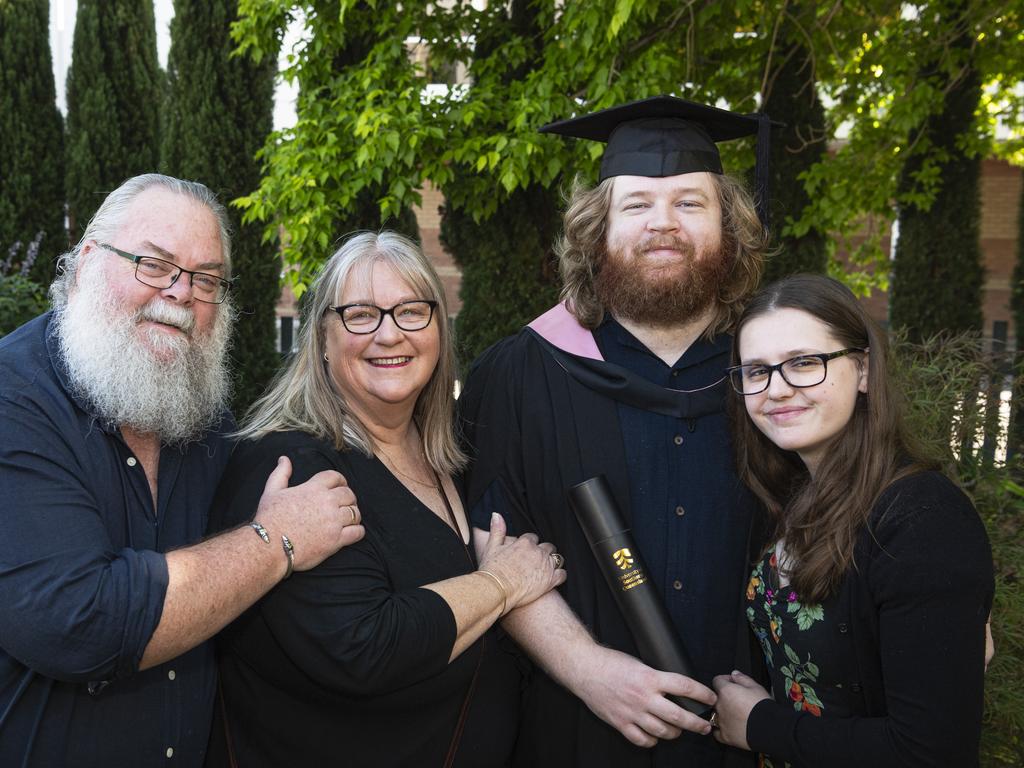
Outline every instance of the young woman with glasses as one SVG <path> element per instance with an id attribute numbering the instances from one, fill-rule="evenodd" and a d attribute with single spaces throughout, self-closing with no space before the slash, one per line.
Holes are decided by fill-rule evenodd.
<path id="1" fill-rule="evenodd" d="M 747 589 L 747 617 L 764 653 L 772 692 L 739 672 L 716 677 L 718 740 L 765 754 L 765 766 L 977 766 L 981 719 L 987 624 L 993 593 L 993 566 L 985 529 L 969 499 L 924 456 L 904 429 L 898 398 L 887 371 L 887 339 L 846 287 L 824 276 L 797 275 L 768 286 L 752 300 L 738 322 L 733 349 L 734 439 L 740 476 L 760 498 L 768 512 L 768 545 L 753 570 Z"/>

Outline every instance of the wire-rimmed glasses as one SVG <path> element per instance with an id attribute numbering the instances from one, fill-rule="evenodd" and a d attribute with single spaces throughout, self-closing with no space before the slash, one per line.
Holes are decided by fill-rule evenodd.
<path id="1" fill-rule="evenodd" d="M 156 257 L 136 255 L 105 243 L 97 242 L 100 247 L 110 251 L 134 263 L 136 279 L 147 286 L 162 289 L 171 288 L 183 273 L 188 275 L 194 300 L 218 305 L 224 301 L 231 286 L 231 282 L 218 276 L 198 271 L 187 270 L 171 262 Z"/>

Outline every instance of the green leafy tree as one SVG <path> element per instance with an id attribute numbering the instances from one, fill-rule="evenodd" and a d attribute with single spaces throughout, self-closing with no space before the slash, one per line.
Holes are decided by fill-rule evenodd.
<path id="1" fill-rule="evenodd" d="M 174 176 L 200 181 L 210 187 L 225 204 L 255 188 L 259 180 L 259 164 L 255 156 L 272 130 L 275 61 L 269 57 L 258 63 L 248 58 L 232 56 L 230 26 L 237 14 L 237 0 L 175 0 L 168 64 L 168 98 L 165 106 L 161 169 Z M 240 310 L 232 350 L 237 375 L 233 406 L 240 415 L 263 390 L 277 368 L 275 306 L 280 293 L 281 260 L 275 246 L 263 242 L 259 226 L 241 223 L 241 211 L 228 205 L 231 222 L 233 274 L 237 279 L 232 297 Z"/>
<path id="2" fill-rule="evenodd" d="M 950 20 L 943 59 L 926 62 L 922 79 L 942 101 L 943 109 L 927 119 L 911 140 L 915 147 L 901 174 L 899 232 L 893 268 L 893 288 L 890 300 L 890 316 L 893 326 L 908 328 L 909 339 L 917 341 L 943 331 L 981 331 L 982 318 L 980 301 L 983 278 L 979 238 L 980 218 L 980 158 L 968 143 L 981 93 L 980 77 L 972 58 L 973 37 L 964 3 L 935 3 L 929 11 Z M 920 187 L 930 185 L 934 190 L 928 198 L 920 199 Z"/>
<path id="3" fill-rule="evenodd" d="M 300 108 L 304 111 L 324 95 L 332 78 L 344 75 L 361 62 L 381 37 L 381 31 L 375 24 L 376 11 L 372 3 L 360 2 L 345 13 L 345 37 L 338 41 L 338 45 L 320 49 L 318 55 L 331 63 L 330 69 L 303 72 L 299 97 Z M 385 228 L 393 229 L 416 241 L 420 240 L 418 223 L 410 205 L 402 205 L 397 212 L 382 213 L 377 201 L 381 194 L 381 184 L 374 183 L 363 188 L 348 205 L 335 210 L 332 228 L 336 242 L 348 234 L 358 231 Z M 322 74 L 326 79 L 326 83 L 313 78 L 313 74 Z M 323 260 L 329 254 L 325 253 L 319 257 Z"/>
<path id="4" fill-rule="evenodd" d="M 45 0 L 4 0 L 0 5 L 0 243 L 5 247 L 19 242 L 27 249 L 29 242 L 36 242 L 39 252 L 27 277 L 45 286 L 53 276 L 55 258 L 67 247 L 64 220 L 63 121 L 56 105 L 52 60 L 49 44 L 49 3 Z"/>
<path id="5" fill-rule="evenodd" d="M 558 296 L 558 277 L 552 246 L 560 226 L 558 189 L 535 182 L 510 193 L 497 214 L 485 219 L 477 219 L 464 207 L 446 206 L 442 211 L 441 240 L 462 270 L 460 295 L 464 305 L 457 321 L 460 358 L 466 366 L 494 341 L 515 332 L 531 319 L 555 303 Z M 518 67 L 503 74 L 506 82 L 521 79 L 538 66 L 542 52 L 535 6 L 527 0 L 514 0 L 490 18 L 490 23 L 483 28 L 474 51 L 474 62 L 482 63 L 510 39 L 520 40 L 527 54 Z M 451 184 L 465 186 L 468 182 L 464 177 L 476 173 L 459 167 Z"/>
<path id="6" fill-rule="evenodd" d="M 922 62 L 939 60 L 948 43 L 948 19 L 923 7 L 860 0 L 828 4 L 734 0 L 697 5 L 659 0 L 596 0 L 574 4 L 540 0 L 531 5 L 540 33 L 531 38 L 509 34 L 489 56 L 476 57 L 474 44 L 507 13 L 507 3 L 475 10 L 469 2 L 380 4 L 373 20 L 380 41 L 342 77 L 320 80 L 319 110 L 267 147 L 265 176 L 259 190 L 247 200 L 248 214 L 272 227 L 282 225 L 292 239 L 285 258 L 302 262 L 301 243 L 329 238 L 330 208 L 345 204 L 367 183 L 381 184 L 378 203 L 385 211 L 416 203 L 425 178 L 441 189 L 451 210 L 463 210 L 476 221 L 490 221 L 514 192 L 538 184 L 549 189 L 577 172 L 593 178 L 600 146 L 538 135 L 536 129 L 547 121 L 659 93 L 672 93 L 752 113 L 763 103 L 807 99 L 815 87 L 828 99 L 821 144 L 834 139 L 841 125 L 849 130 L 845 145 L 811 163 L 784 149 L 778 155 L 780 209 L 775 234 L 792 242 L 828 231 L 824 246 L 831 257 L 841 245 L 865 271 L 845 278 L 861 289 L 887 284 L 888 262 L 880 246 L 893 218 L 892 202 L 925 201 L 937 194 L 936 185 L 920 183 L 909 191 L 897 188 L 903 166 L 916 148 L 907 141 L 942 104 L 931 81 L 922 77 Z M 976 65 L 985 84 L 988 111 L 972 125 L 968 143 L 979 148 L 989 141 L 996 114 L 1014 131 L 1021 125 L 1016 87 L 1023 71 L 1019 12 L 1011 1 L 972 0 L 966 11 Z M 345 18 L 359 3 L 345 1 L 324 16 L 315 4 L 296 5 L 278 0 L 244 0 L 236 37 L 245 51 L 272 51 L 287 19 L 300 10 L 307 23 L 306 41 L 294 55 L 291 78 L 317 66 L 316 51 L 346 38 Z M 427 98 L 427 76 L 412 63 L 399 41 L 416 38 L 430 45 L 432 60 L 468 68 L 467 85 Z M 800 148 L 808 137 L 819 138 L 816 115 L 772 115 L 801 129 L 800 139 L 783 137 L 781 147 Z M 723 149 L 726 168 L 743 174 L 753 165 L 752 141 Z M 538 64 L 514 74 L 529 59 Z M 804 192 L 785 199 L 793 186 Z"/>
<path id="7" fill-rule="evenodd" d="M 151 0 L 79 0 L 73 42 L 72 63 L 68 73 L 67 98 L 66 186 L 71 240 L 76 241 L 106 194 L 129 177 L 158 168 L 159 148 L 159 116 L 163 92 L 161 72 L 158 65 L 154 16 Z"/>
<path id="8" fill-rule="evenodd" d="M 797 229 L 794 223 L 811 201 L 800 176 L 814 165 L 821 162 L 826 150 L 825 110 L 819 98 L 815 60 L 800 32 L 801 16 L 807 17 L 806 7 L 815 8 L 815 3 L 804 3 L 804 14 L 799 7 L 780 17 L 770 55 L 778 58 L 778 64 L 770 69 L 762 90 L 765 112 L 785 124 L 774 130 L 770 151 L 771 170 L 771 216 L 773 228 L 780 233 L 775 239 L 776 251 L 768 261 L 763 281 L 767 283 L 787 275 L 802 272 L 825 273 L 828 263 L 829 253 L 824 232 L 808 226 Z"/>

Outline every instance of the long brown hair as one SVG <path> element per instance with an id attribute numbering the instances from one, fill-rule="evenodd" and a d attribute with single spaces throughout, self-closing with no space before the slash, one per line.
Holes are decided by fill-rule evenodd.
<path id="1" fill-rule="evenodd" d="M 851 420 L 827 450 L 812 479 L 796 453 L 782 450 L 756 428 L 744 410 L 742 396 L 734 394 L 730 403 L 738 474 L 767 507 L 773 526 L 771 541 L 783 540 L 791 582 L 802 602 L 819 602 L 837 590 L 845 572 L 853 565 L 854 543 L 882 492 L 896 479 L 934 465 L 905 430 L 901 397 L 889 377 L 889 345 L 885 334 L 871 319 L 849 289 L 834 279 L 816 275 L 793 275 L 769 285 L 751 299 L 738 321 L 732 353 L 733 365 L 740 364 L 738 349 L 743 330 L 749 321 L 782 308 L 802 310 L 825 324 L 841 346 L 868 350 L 868 393 L 859 393 Z"/>
<path id="2" fill-rule="evenodd" d="M 607 222 L 614 176 L 592 188 L 585 185 L 578 176 L 574 181 L 564 220 L 564 232 L 556 247 L 563 286 L 561 297 L 584 327 L 594 329 L 602 322 L 605 310 L 595 291 L 594 279 L 607 253 Z M 757 286 L 761 278 L 768 241 L 768 234 L 760 223 L 753 200 L 740 181 L 727 175 L 711 174 L 722 211 L 722 232 L 723 256 L 732 260 L 732 267 L 728 279 L 719 286 L 715 315 L 707 332 L 709 337 L 729 329 L 738 317 L 744 301 Z"/>

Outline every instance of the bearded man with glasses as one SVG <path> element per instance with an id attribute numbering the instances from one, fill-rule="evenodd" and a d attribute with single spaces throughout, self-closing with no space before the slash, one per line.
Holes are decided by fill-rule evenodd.
<path id="1" fill-rule="evenodd" d="M 362 536 L 352 492 L 337 472 L 325 472 L 289 489 L 290 464 L 284 458 L 269 477 L 253 523 L 202 542 L 211 500 L 231 449 L 226 436 L 235 426 L 227 407 L 230 380 L 227 353 L 232 324 L 230 243 L 224 209 L 205 186 L 151 173 L 130 179 L 106 198 L 77 245 L 62 260 L 62 271 L 50 288 L 54 308 L 0 340 L 0 496 L 4 501 L 0 557 L 0 765 L 39 766 L 70 765 L 202 765 L 210 728 L 216 680 L 210 637 L 294 570 L 305 570 Z"/>

